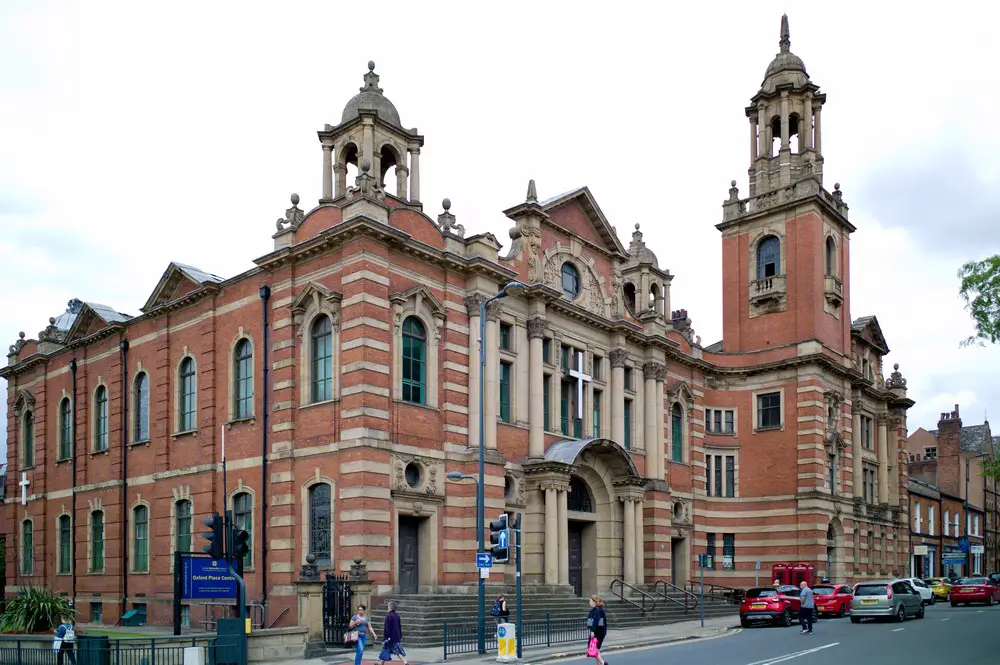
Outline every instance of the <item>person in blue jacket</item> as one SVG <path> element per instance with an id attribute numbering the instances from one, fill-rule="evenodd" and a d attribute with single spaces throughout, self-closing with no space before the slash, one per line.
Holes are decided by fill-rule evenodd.
<path id="1" fill-rule="evenodd" d="M 71 619 L 65 616 L 55 632 L 54 649 L 57 654 L 57 661 L 58 665 L 63 665 L 65 656 L 67 656 L 71 665 L 76 665 L 77 661 L 75 655 L 75 628 Z"/>
<path id="2" fill-rule="evenodd" d="M 382 653 L 380 655 L 380 663 L 383 665 L 390 660 L 393 655 L 399 656 L 401 658 L 403 665 L 408 665 L 405 649 L 403 648 L 402 641 L 403 637 L 400 619 L 396 611 L 396 601 L 388 601 L 388 607 L 389 611 L 385 617 L 383 634 L 384 638 Z"/>

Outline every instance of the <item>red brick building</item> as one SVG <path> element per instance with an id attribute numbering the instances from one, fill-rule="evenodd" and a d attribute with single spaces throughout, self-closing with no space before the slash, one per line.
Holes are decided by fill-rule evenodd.
<path id="1" fill-rule="evenodd" d="M 883 378 L 887 344 L 874 317 L 851 318 L 849 242 L 854 229 L 839 187 L 824 189 L 820 114 L 826 99 L 791 49 L 784 19 L 779 50 L 745 113 L 751 130 L 749 196 L 742 199 L 734 181 L 719 224 L 723 257 L 723 341 L 703 346 L 684 309 L 671 310 L 669 272 L 660 266 L 638 227 L 625 246 L 586 187 L 540 201 L 532 181 L 524 201 L 504 211 L 513 224 L 507 249 L 491 233 L 468 234 L 449 209 L 428 217 L 421 202 L 419 156 L 425 137 L 403 126 L 370 63 L 361 92 L 348 102 L 340 122 L 321 130 L 323 198 L 306 213 L 294 197 L 274 236 L 274 250 L 245 273 L 226 279 L 172 263 L 136 316 L 76 300 L 36 338 L 14 343 L 7 368 L 10 478 L 1 524 L 8 541 L 8 592 L 32 582 L 75 596 L 83 618 L 113 620 L 125 606 L 145 605 L 152 621 L 168 621 L 173 550 L 200 547 L 200 521 L 225 503 L 253 536 L 247 564 L 250 599 L 264 601 L 269 622 L 289 608 L 279 625 L 295 623 L 297 571 L 311 553 L 322 568 L 345 571 L 356 556 L 364 559 L 381 595 L 475 584 L 475 485 L 445 481 L 447 472 L 476 473 L 480 414 L 485 420 L 486 513 L 524 513 L 526 583 L 592 593 L 619 579 L 634 584 L 693 579 L 697 553 L 713 554 L 712 583 L 746 585 L 776 562 L 806 562 L 837 579 L 901 573 L 909 560 L 905 469 L 906 387 L 898 370 Z M 515 280 L 526 284 L 486 308 L 486 372 L 479 365 L 480 304 Z M 223 431 L 228 461 L 228 489 L 220 473 Z"/>

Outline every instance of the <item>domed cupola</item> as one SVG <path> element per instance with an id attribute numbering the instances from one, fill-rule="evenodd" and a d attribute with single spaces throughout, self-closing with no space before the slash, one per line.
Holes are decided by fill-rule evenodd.
<path id="1" fill-rule="evenodd" d="M 790 35 L 788 19 L 787 15 L 783 15 L 781 21 L 781 29 L 779 43 L 779 51 L 768 66 L 761 86 L 764 91 L 772 92 L 780 86 L 791 85 L 796 88 L 805 85 L 808 81 L 809 77 L 802 59 L 790 51 Z"/>
<path id="2" fill-rule="evenodd" d="M 373 111 L 377 112 L 380 118 L 397 126 L 402 127 L 399 114 L 390 100 L 383 95 L 383 89 L 378 86 L 379 76 L 374 71 L 375 65 L 374 61 L 368 61 L 368 71 L 364 76 L 365 85 L 360 88 L 360 92 L 348 101 L 343 111 L 341 123 L 346 123 L 357 118 L 362 110 Z"/>

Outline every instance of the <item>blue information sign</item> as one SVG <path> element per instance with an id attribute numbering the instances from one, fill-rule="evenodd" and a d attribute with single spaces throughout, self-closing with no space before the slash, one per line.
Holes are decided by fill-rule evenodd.
<path id="1" fill-rule="evenodd" d="M 508 549 L 509 539 L 508 530 L 505 529 L 498 532 L 498 548 L 504 549 Z"/>
<path id="2" fill-rule="evenodd" d="M 235 598 L 237 593 L 237 581 L 229 572 L 226 563 L 223 559 L 218 559 L 199 557 L 183 557 L 182 562 L 182 598 L 195 599 Z"/>
<path id="3" fill-rule="evenodd" d="M 476 564 L 478 568 L 492 568 L 493 561 L 492 554 L 488 553 L 477 553 L 476 560 Z"/>

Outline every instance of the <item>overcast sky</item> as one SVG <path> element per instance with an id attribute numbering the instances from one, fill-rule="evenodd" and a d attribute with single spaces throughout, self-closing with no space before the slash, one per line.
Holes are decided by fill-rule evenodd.
<path id="1" fill-rule="evenodd" d="M 136 315 L 171 259 L 229 277 L 272 249 L 274 224 L 296 191 L 308 211 L 321 194 L 321 151 L 315 131 L 339 122 L 344 104 L 358 89 L 370 58 L 405 127 L 417 127 L 426 139 L 420 165 L 425 212 L 435 218 L 445 196 L 469 234 L 488 230 L 507 243 L 510 223 L 500 211 L 523 200 L 528 178 L 536 179 L 540 198 L 587 184 L 627 246 L 633 224 L 641 223 L 647 243 L 674 275 L 671 306 L 687 309 L 706 345 L 721 336 L 721 263 L 718 224 L 731 178 L 746 196 L 750 133 L 743 111 L 777 50 L 780 15 L 789 12 L 792 48 L 828 97 L 822 125 L 826 188 L 840 181 L 857 232 L 851 237 L 853 317 L 876 313 L 891 349 L 886 368 L 897 361 L 909 382 L 910 428 L 935 426 L 939 413 L 960 402 L 966 425 L 1000 417 L 1000 348 L 958 348 L 973 327 L 957 295 L 959 264 L 1000 250 L 996 196 L 1000 174 L 1000 101 L 995 9 L 955 1 L 918 12 L 912 3 L 715 2 L 711 3 L 400 3 L 48 2 L 25 0 L 0 5 L 0 254 L 0 340 L 6 348 L 22 329 L 32 338 L 75 296 Z"/>

